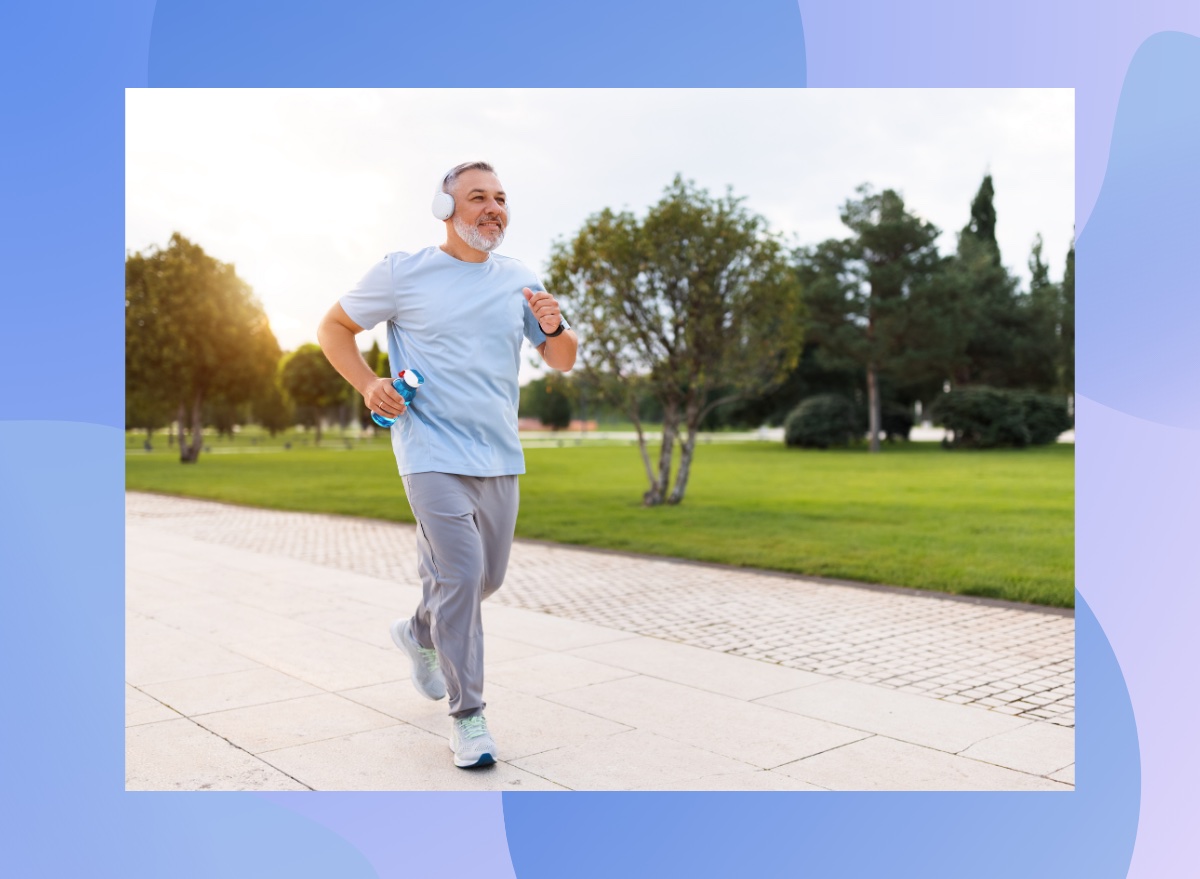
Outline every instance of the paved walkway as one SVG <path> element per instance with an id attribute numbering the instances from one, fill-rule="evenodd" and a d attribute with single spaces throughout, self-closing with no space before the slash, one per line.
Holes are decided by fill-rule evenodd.
<path id="1" fill-rule="evenodd" d="M 492 769 L 464 773 L 450 764 L 444 703 L 424 701 L 410 686 L 405 658 L 389 642 L 387 623 L 413 606 L 419 593 L 412 526 L 331 516 L 268 511 L 130 492 L 127 496 L 127 787 L 131 789 L 694 789 L 727 790 L 880 789 L 1071 789 L 1074 781 L 1074 622 L 1068 613 L 600 552 L 519 541 L 505 587 L 486 604 L 488 717 L 502 760 Z"/>

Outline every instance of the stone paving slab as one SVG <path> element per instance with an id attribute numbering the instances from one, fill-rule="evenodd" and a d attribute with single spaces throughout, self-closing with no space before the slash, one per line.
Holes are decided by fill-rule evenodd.
<path id="1" fill-rule="evenodd" d="M 208 675 L 142 686 L 143 698 L 167 706 L 183 715 L 192 717 L 216 712 L 267 704 L 307 696 L 319 695 L 325 691 L 273 669 L 261 667 L 244 671 Z"/>
<path id="2" fill-rule="evenodd" d="M 872 737 L 781 767 L 778 772 L 815 785 L 840 790 L 1013 790 L 1070 791 L 1070 785 L 882 736 Z"/>
<path id="3" fill-rule="evenodd" d="M 182 718 L 126 728 L 126 790 L 305 790 L 307 786 L 188 719 Z"/>
<path id="4" fill-rule="evenodd" d="M 1072 773 L 1070 778 L 1073 785 L 1074 745 L 1074 731 L 1051 724 L 1031 723 L 1017 729 L 982 740 L 959 752 L 963 756 L 1014 769 L 1027 773 L 1055 778 L 1055 773 L 1070 768 Z"/>
<path id="5" fill-rule="evenodd" d="M 727 783 L 736 776 L 755 767 L 699 746 L 644 730 L 630 730 L 621 734 L 567 745 L 515 760 L 516 765 L 540 776 L 557 779 L 572 790 L 628 790 L 636 788 L 671 789 L 694 783 L 705 777 L 720 778 Z"/>
<path id="6" fill-rule="evenodd" d="M 714 693 L 750 700 L 827 681 L 827 677 L 741 657 L 653 638 L 639 637 L 572 650 L 571 654 Z"/>
<path id="7" fill-rule="evenodd" d="M 507 583 L 488 603 L 486 614 L 509 607 L 747 658 L 787 668 L 862 682 L 960 704 L 975 704 L 1003 713 L 1074 727 L 1074 621 L 1072 612 L 977 599 L 958 599 L 935 593 L 837 584 L 791 576 L 519 541 L 514 545 Z M 262 510 L 201 501 L 131 492 L 127 494 L 127 521 L 153 524 L 157 534 L 175 533 L 232 551 L 305 561 L 339 572 L 346 588 L 355 599 L 394 606 L 397 584 L 415 584 L 415 534 L 412 526 L 346 517 Z"/>
<path id="8" fill-rule="evenodd" d="M 446 778 L 452 778 L 455 790 L 503 791 L 508 790 L 554 790 L 563 788 L 538 775 L 523 770 L 511 763 L 502 762 L 484 770 L 464 771 L 453 767 L 447 738 L 403 724 L 271 752 L 262 756 L 269 764 L 315 790 L 434 790 L 446 787 Z"/>
<path id="9" fill-rule="evenodd" d="M 893 691 L 855 682 L 835 680 L 760 699 L 755 704 L 769 706 L 801 715 L 953 753 L 957 753 L 981 741 L 1028 725 L 1031 721 L 1003 715 L 973 706 L 953 705 L 913 694 Z"/>
<path id="10" fill-rule="evenodd" d="M 595 714 L 678 741 L 697 744 L 708 751 L 737 759 L 753 767 L 768 769 L 868 736 L 866 732 L 744 701 L 642 676 L 637 676 L 553 694 L 549 700 Z"/>
<path id="11" fill-rule="evenodd" d="M 485 607 L 488 719 L 500 746 L 500 762 L 492 769 L 466 773 L 451 764 L 445 703 L 425 700 L 412 689 L 405 657 L 390 644 L 386 626 L 416 602 L 415 566 L 390 580 L 369 571 L 329 564 L 411 543 L 412 529 L 327 516 L 306 516 L 131 494 L 127 522 L 127 786 L 131 789 L 401 789 L 424 790 L 617 789 L 740 790 L 899 789 L 1070 789 L 1074 778 L 1072 729 L 924 694 L 770 661 L 754 651 L 787 649 L 788 641 L 776 633 L 729 650 L 657 637 L 597 621 L 615 609 L 565 616 L 492 600 Z M 784 600 L 779 586 L 816 592 L 845 587 L 622 556 L 519 543 L 527 569 L 514 557 L 512 579 L 560 583 L 564 563 L 579 571 L 571 586 L 597 607 L 626 603 L 632 566 L 647 565 L 658 592 L 674 595 L 692 617 L 728 637 L 729 588 L 739 589 L 738 606 Z M 1073 714 L 1071 666 L 1040 677 L 1020 657 L 1006 656 L 1015 671 L 1000 683 L 1022 701 L 1067 687 Z M 967 664 L 961 680 L 983 688 L 998 651 L 980 625 L 980 665 Z M 708 606 L 689 594 L 715 573 L 738 580 Z M 859 625 L 828 612 L 823 644 Z M 896 604 L 895 619 L 905 617 L 912 595 L 861 590 Z M 978 620 L 976 604 L 940 602 L 958 608 L 966 620 Z M 1040 632 L 1037 618 L 1012 626 Z M 608 575 L 615 577 L 614 595 L 605 596 Z M 642 629 L 663 623 L 642 618 Z"/>

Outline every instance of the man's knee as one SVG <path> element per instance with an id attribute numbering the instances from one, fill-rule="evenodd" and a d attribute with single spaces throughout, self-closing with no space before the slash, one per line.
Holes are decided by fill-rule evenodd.
<path id="1" fill-rule="evenodd" d="M 499 590 L 503 582 L 502 580 L 492 581 L 485 577 L 483 583 L 482 600 L 486 600 L 492 595 Z"/>

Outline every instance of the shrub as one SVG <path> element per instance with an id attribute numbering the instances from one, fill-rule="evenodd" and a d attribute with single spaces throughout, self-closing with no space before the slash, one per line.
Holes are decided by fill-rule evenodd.
<path id="1" fill-rule="evenodd" d="M 983 448 L 1006 447 L 1019 447 L 1053 442 L 1061 432 L 1070 426 L 1065 403 L 1057 398 L 1032 392 L 1004 390 L 985 387 L 971 387 L 951 391 L 936 400 L 931 410 L 932 419 L 952 433 L 943 442 L 946 446 Z"/>
<path id="2" fill-rule="evenodd" d="M 822 448 L 848 445 L 855 437 L 861 434 L 860 420 L 852 401 L 840 394 L 822 394 L 805 399 L 790 413 L 785 421 L 785 444 L 795 447 Z"/>
<path id="3" fill-rule="evenodd" d="M 1030 444 L 1037 445 L 1053 443 L 1060 434 L 1072 427 L 1072 420 L 1067 408 L 1066 399 L 1049 395 L 1026 392 L 1019 395 L 1023 411 L 1025 423 L 1030 433 Z"/>
<path id="4" fill-rule="evenodd" d="M 911 406 L 893 402 L 883 403 L 881 417 L 881 429 L 885 434 L 888 441 L 899 439 L 908 440 L 910 432 L 914 424 L 913 410 Z"/>

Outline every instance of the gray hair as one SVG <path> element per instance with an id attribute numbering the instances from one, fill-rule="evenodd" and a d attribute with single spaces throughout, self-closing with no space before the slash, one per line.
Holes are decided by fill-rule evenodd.
<path id="1" fill-rule="evenodd" d="M 493 166 L 486 162 L 482 161 L 475 161 L 460 164 L 451 169 L 444 177 L 442 184 L 441 191 L 449 193 L 457 179 L 463 173 L 470 170 L 479 170 L 495 174 L 495 170 Z"/>

